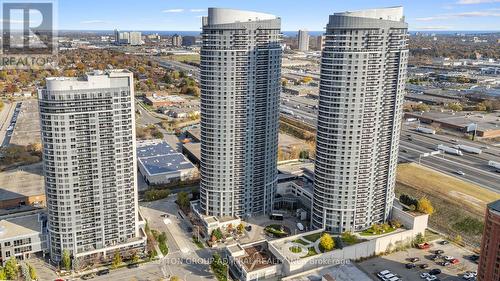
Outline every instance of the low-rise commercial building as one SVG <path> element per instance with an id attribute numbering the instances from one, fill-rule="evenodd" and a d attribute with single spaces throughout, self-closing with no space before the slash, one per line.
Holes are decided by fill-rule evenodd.
<path id="1" fill-rule="evenodd" d="M 144 98 L 144 102 L 149 105 L 155 107 L 177 106 L 182 105 L 187 103 L 187 100 L 177 95 L 165 95 L 154 94 L 147 96 Z"/>
<path id="2" fill-rule="evenodd" d="M 29 258 L 31 254 L 40 252 L 45 253 L 48 251 L 47 238 L 47 219 L 45 213 L 37 211 L 30 211 L 32 212 L 17 213 L 12 215 L 8 215 L 0 217 L 0 265 L 4 265 L 7 260 L 13 256 L 20 260 L 23 260 Z"/>
<path id="3" fill-rule="evenodd" d="M 176 151 L 164 141 L 152 140 L 137 142 L 137 155 L 139 171 L 143 176 L 146 182 L 151 185 L 155 185 L 168 184 L 174 182 L 196 179 L 199 175 L 198 170 L 195 166 L 180 153 Z"/>
<path id="4" fill-rule="evenodd" d="M 442 128 L 454 130 L 466 133 L 472 133 L 475 129 L 477 137 L 489 138 L 500 137 L 500 112 L 487 113 L 471 112 L 425 112 L 411 113 L 405 113 L 405 118 L 417 118 L 420 122 L 430 124 L 438 124 Z"/>

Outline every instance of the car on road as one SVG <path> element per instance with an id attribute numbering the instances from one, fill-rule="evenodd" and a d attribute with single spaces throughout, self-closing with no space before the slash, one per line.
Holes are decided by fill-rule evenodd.
<path id="1" fill-rule="evenodd" d="M 81 277 L 82 280 L 89 280 L 95 277 L 94 274 L 90 273 L 88 274 L 86 274 L 82 276 Z"/>
<path id="2" fill-rule="evenodd" d="M 464 176 L 465 174 L 463 171 L 459 170 L 458 169 L 455 173 L 459 175 Z"/>
<path id="3" fill-rule="evenodd" d="M 455 139 L 450 139 L 451 142 L 457 142 L 457 140 Z"/>
<path id="4" fill-rule="evenodd" d="M 441 270 L 436 268 L 437 269 L 433 269 L 429 271 L 429 274 L 432 275 L 437 275 L 441 273 Z"/>
<path id="5" fill-rule="evenodd" d="M 110 270 L 108 269 L 104 269 L 97 272 L 98 277 L 99 276 L 105 275 L 109 274 Z"/>
<path id="6" fill-rule="evenodd" d="M 400 150 L 404 153 L 408 153 L 408 151 L 409 150 L 405 149 Z"/>
<path id="7" fill-rule="evenodd" d="M 417 266 L 413 263 L 408 263 L 404 266 L 408 269 L 412 269 L 416 267 Z"/>
<path id="8" fill-rule="evenodd" d="M 139 264 L 137 263 L 130 263 L 132 264 L 128 264 L 127 267 L 127 268 L 131 269 L 140 267 L 139 266 Z"/>
<path id="9" fill-rule="evenodd" d="M 424 279 L 430 276 L 430 274 L 426 272 L 424 272 L 420 274 L 420 276 L 423 280 Z"/>

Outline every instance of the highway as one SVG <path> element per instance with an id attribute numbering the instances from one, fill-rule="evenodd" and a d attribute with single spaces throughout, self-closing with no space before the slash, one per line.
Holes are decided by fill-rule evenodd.
<path id="1" fill-rule="evenodd" d="M 458 144 L 464 144 L 479 148 L 483 145 L 460 138 L 441 135 L 428 135 L 408 129 L 403 129 L 400 144 L 400 160 L 407 161 L 419 162 L 419 157 L 421 164 L 444 173 L 479 185 L 490 189 L 500 193 L 500 173 L 495 172 L 495 170 L 486 164 L 490 160 L 500 162 L 500 149 L 491 146 L 487 149 L 483 149 L 483 153 L 478 155 L 465 152 L 463 156 L 458 156 L 447 154 L 442 154 L 430 157 L 420 157 L 421 154 L 431 152 L 437 150 L 437 145 L 440 144 L 451 146 Z M 282 92 L 281 97 L 280 108 L 283 115 L 303 122 L 315 128 L 317 115 L 317 100 L 312 98 L 295 96 Z M 163 67 L 188 72 L 199 78 L 199 68 L 182 63 L 156 59 Z M 458 171 L 465 173 L 465 175 L 458 175 Z M 458 142 L 450 141 L 457 138 Z M 412 140 L 408 139 L 411 134 Z"/>
<path id="2" fill-rule="evenodd" d="M 487 166 L 489 160 L 500 162 L 500 152 L 498 148 L 490 147 L 484 149 L 482 154 L 474 154 L 463 152 L 464 156 L 460 156 L 443 153 L 434 156 L 420 157 L 423 153 L 428 153 L 437 150 L 437 145 L 442 144 L 451 147 L 457 144 L 465 144 L 479 148 L 481 145 L 457 138 L 439 135 L 428 135 L 408 129 L 403 129 L 400 142 L 400 159 L 409 161 L 418 162 L 433 169 L 458 178 L 471 182 L 500 193 L 500 173 L 497 173 L 494 168 Z M 465 175 L 459 175 L 457 171 L 461 171 Z M 458 142 L 452 141 L 455 138 Z"/>

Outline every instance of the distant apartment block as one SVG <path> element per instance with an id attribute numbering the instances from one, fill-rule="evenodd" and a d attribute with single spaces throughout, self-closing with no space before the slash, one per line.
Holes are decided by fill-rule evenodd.
<path id="1" fill-rule="evenodd" d="M 484 228 L 481 246 L 481 255 L 479 260 L 478 273 L 478 280 L 484 281 L 489 280 L 500 280 L 500 199 L 487 205 Z"/>
<path id="2" fill-rule="evenodd" d="M 180 47 L 182 46 L 183 38 L 181 35 L 176 34 L 172 36 L 172 46 L 176 47 Z"/>
<path id="3" fill-rule="evenodd" d="M 308 51 L 309 49 L 309 41 L 310 37 L 307 31 L 308 30 L 299 30 L 298 33 L 298 50 L 301 51 Z"/>
<path id="4" fill-rule="evenodd" d="M 56 262 L 60 260 L 63 251 L 67 250 L 76 258 L 94 258 L 109 255 L 110 252 L 143 247 L 146 241 L 139 227 L 139 221 L 137 197 L 137 176 L 134 110 L 134 87 L 133 74 L 126 70 L 110 70 L 105 72 L 97 71 L 87 74 L 83 77 L 55 77 L 46 79 L 46 86 L 39 91 L 39 102 L 43 150 L 43 161 L 47 202 L 49 243 L 51 259 Z"/>
<path id="5" fill-rule="evenodd" d="M 336 13 L 330 16 L 326 29 L 326 37 L 321 59 L 321 76 L 319 98 L 319 111 L 317 125 L 317 137 L 312 225 L 317 228 L 325 228 L 331 232 L 361 231 L 376 223 L 381 223 L 388 219 L 393 204 L 396 167 L 397 163 L 408 53 L 407 38 L 407 25 L 404 21 L 403 7 L 394 7 L 353 12 Z"/>
<path id="6" fill-rule="evenodd" d="M 200 212 L 209 215 L 221 217 L 242 216 L 267 213 L 271 211 L 277 182 L 277 164 L 279 99 L 281 88 L 281 45 L 280 18 L 273 15 L 255 12 L 226 9 L 209 8 L 207 17 L 203 18 L 200 77 L 201 83 L 201 188 Z"/>
<path id="7" fill-rule="evenodd" d="M 119 30 L 115 30 L 115 44 L 120 45 L 130 45 L 134 46 L 141 45 L 143 44 L 141 32 L 131 31 L 133 32 L 120 32 Z"/>

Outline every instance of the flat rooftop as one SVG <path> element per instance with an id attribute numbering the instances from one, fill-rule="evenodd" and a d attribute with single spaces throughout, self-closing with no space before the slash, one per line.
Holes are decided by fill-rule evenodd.
<path id="1" fill-rule="evenodd" d="M 37 196 L 41 195 L 45 196 L 42 162 L 19 167 L 15 169 L 4 171 L 0 173 L 0 199 L 1 201 L 25 197 L 32 196 Z"/>
<path id="2" fill-rule="evenodd" d="M 478 130 L 483 131 L 496 130 L 500 130 L 500 112 L 487 113 L 473 112 L 457 112 L 453 113 L 449 112 L 425 112 L 421 114 L 419 113 L 411 113 L 413 116 L 431 119 L 439 122 L 453 125 L 462 127 L 466 127 L 473 123 L 478 124 Z"/>
<path id="3" fill-rule="evenodd" d="M 301 281 L 322 280 L 323 277 L 327 280 L 358 281 L 371 281 L 372 279 L 365 273 L 358 268 L 355 264 L 351 263 L 345 263 L 347 264 L 337 265 L 317 270 L 309 271 L 306 273 L 301 273 L 283 278 L 283 280 L 288 281 Z M 332 277 L 335 279 L 327 279 Z"/>
<path id="4" fill-rule="evenodd" d="M 489 209 L 491 209 L 495 211 L 500 212 L 500 200 L 499 200 L 492 202 L 487 205 Z"/>
<path id="5" fill-rule="evenodd" d="M 29 214 L 31 215 L 22 216 L 6 219 L 0 220 L 0 241 L 24 235 L 37 234 L 41 232 L 41 221 L 39 221 L 39 214 Z"/>
<path id="6" fill-rule="evenodd" d="M 176 151 L 164 141 L 144 141 L 137 143 L 137 157 L 139 162 L 150 175 L 155 175 L 160 174 L 177 172 L 183 170 L 195 168 L 193 164 L 188 160 L 186 159 L 184 155 Z"/>

